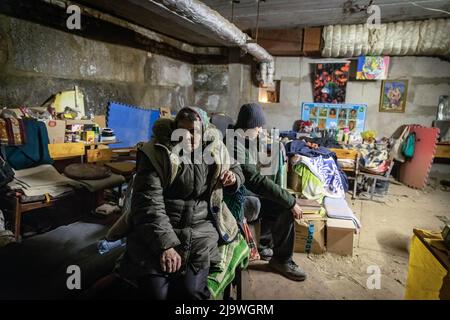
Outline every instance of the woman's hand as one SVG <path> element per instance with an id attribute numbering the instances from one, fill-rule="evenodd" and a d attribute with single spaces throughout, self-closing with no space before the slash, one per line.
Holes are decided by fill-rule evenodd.
<path id="1" fill-rule="evenodd" d="M 236 182 L 236 176 L 232 171 L 228 170 L 227 170 L 223 172 L 220 178 L 221 181 L 223 186 L 226 187 L 234 185 Z"/>
<path id="2" fill-rule="evenodd" d="M 163 272 L 173 273 L 178 271 L 181 267 L 182 260 L 180 255 L 178 254 L 174 248 L 171 248 L 164 251 L 163 252 L 161 256 L 160 262 L 161 268 Z"/>

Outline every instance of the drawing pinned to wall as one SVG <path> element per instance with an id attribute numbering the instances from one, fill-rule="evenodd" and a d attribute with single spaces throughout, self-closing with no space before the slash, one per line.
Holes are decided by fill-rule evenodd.
<path id="1" fill-rule="evenodd" d="M 358 61 L 356 77 L 357 80 L 383 80 L 387 78 L 390 58 L 387 56 L 384 57 L 380 56 L 363 56 L 358 58 Z"/>
<path id="2" fill-rule="evenodd" d="M 382 85 L 379 112 L 389 112 L 404 113 L 405 111 L 407 95 L 408 85 L 408 80 L 383 80 Z"/>
<path id="3" fill-rule="evenodd" d="M 359 132 L 364 132 L 367 104 L 336 104 L 314 103 L 302 103 L 301 120 L 308 121 L 320 129 L 343 128 L 348 127 L 350 131 Z"/>
<path id="4" fill-rule="evenodd" d="M 345 102 L 346 91 L 346 87 L 349 75 L 350 63 L 319 63 L 315 65 L 313 89 L 314 102 L 329 103 L 341 103 Z"/>

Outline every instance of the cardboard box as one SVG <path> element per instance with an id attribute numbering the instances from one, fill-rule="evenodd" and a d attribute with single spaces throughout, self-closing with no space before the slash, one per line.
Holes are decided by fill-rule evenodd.
<path id="1" fill-rule="evenodd" d="M 49 141 L 50 144 L 60 143 L 64 143 L 65 134 L 66 126 L 66 122 L 63 120 L 46 120 L 45 122 L 47 129 Z"/>
<path id="2" fill-rule="evenodd" d="M 327 251 L 333 253 L 345 256 L 350 255 L 352 257 L 353 253 L 354 235 L 356 231 L 356 228 L 352 220 L 337 219 L 327 218 Z"/>
<path id="3" fill-rule="evenodd" d="M 303 223 L 296 219 L 295 228 L 295 240 L 294 251 L 302 253 L 306 252 L 307 240 L 310 235 L 309 228 L 303 224 L 305 222 L 311 226 L 312 233 L 311 246 L 310 253 L 317 254 L 323 254 L 325 251 L 325 233 L 326 219 L 317 214 L 312 214 L 308 215 L 304 215 Z"/>
<path id="4" fill-rule="evenodd" d="M 106 119 L 105 115 L 97 115 L 99 116 L 94 116 L 94 118 L 93 122 L 94 122 L 101 128 L 105 128 L 107 127 L 106 123 Z"/>

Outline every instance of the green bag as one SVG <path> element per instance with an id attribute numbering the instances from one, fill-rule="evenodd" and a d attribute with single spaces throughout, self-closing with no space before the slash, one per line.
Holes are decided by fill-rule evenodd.
<path id="1" fill-rule="evenodd" d="M 413 132 L 409 134 L 403 144 L 402 148 L 402 152 L 405 157 L 405 158 L 410 159 L 412 158 L 414 154 L 415 144 L 416 135 L 415 132 Z"/>

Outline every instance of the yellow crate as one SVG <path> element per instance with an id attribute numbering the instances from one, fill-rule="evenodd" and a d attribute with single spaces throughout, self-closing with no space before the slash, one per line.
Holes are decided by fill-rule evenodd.
<path id="1" fill-rule="evenodd" d="M 80 142 L 81 143 L 63 143 L 49 144 L 48 146 L 50 155 L 53 160 L 56 160 L 69 158 L 79 156 L 84 156 L 85 152 L 85 147 L 84 143 Z"/>

